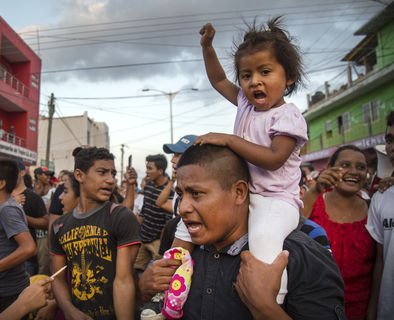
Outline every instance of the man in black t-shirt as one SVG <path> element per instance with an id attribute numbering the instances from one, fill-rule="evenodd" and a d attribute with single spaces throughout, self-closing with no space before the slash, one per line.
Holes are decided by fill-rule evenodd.
<path id="1" fill-rule="evenodd" d="M 19 172 L 17 185 L 12 194 L 17 201 L 21 204 L 26 215 L 28 225 L 31 235 L 36 243 L 36 229 L 46 229 L 48 226 L 48 217 L 46 209 L 44 202 L 41 197 L 32 190 L 26 187 L 24 181 L 24 176 L 26 173 L 24 164 L 19 160 L 15 160 L 18 166 Z M 25 267 L 28 274 L 32 276 L 38 273 L 38 262 L 36 254 L 34 257 L 32 257 L 25 262 Z"/>
<path id="2" fill-rule="evenodd" d="M 108 201 L 115 186 L 115 176 L 114 157 L 107 149 L 92 147 L 81 150 L 75 158 L 75 168 L 74 175 L 80 186 L 80 200 L 76 208 L 70 213 L 62 216 L 53 223 L 51 233 L 51 264 L 53 273 L 67 265 L 67 270 L 71 279 L 71 294 L 67 284 L 66 272 L 60 273 L 53 282 L 53 291 L 60 307 L 65 314 L 66 318 L 75 319 L 95 319 L 99 320 L 130 319 L 134 318 L 135 300 L 135 287 L 132 272 L 132 268 L 140 243 L 139 225 L 134 214 L 128 209 L 122 206 L 113 205 Z"/>

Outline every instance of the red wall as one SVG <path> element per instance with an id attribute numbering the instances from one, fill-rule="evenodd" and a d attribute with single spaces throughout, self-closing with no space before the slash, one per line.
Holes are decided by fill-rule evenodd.
<path id="1" fill-rule="evenodd" d="M 0 95 L 24 110 L 16 112 L 4 112 L 4 110 L 0 110 L 0 116 L 3 121 L 3 129 L 8 131 L 11 124 L 15 126 L 16 135 L 25 139 L 25 148 L 37 152 L 38 142 L 38 129 L 39 101 L 41 74 L 41 60 L 38 56 L 19 36 L 0 16 L 0 64 L 13 74 L 19 80 L 26 85 L 28 94 L 24 97 L 13 88 L 1 81 L 0 82 Z M 26 57 L 26 61 L 21 62 L 11 61 L 2 56 L 1 47 L 2 36 L 6 38 L 16 47 L 18 51 Z M 29 118 L 35 119 L 36 131 L 29 129 Z M 38 88 L 32 85 L 32 76 L 33 72 L 38 78 Z"/>

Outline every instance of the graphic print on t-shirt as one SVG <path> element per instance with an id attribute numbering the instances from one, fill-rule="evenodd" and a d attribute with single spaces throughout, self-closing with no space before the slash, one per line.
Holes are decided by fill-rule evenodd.
<path id="1" fill-rule="evenodd" d="M 59 238 L 59 242 L 65 252 L 68 259 L 73 261 L 70 272 L 71 276 L 72 292 L 73 298 L 78 298 L 80 302 L 87 301 L 92 299 L 99 300 L 105 291 L 104 287 L 108 282 L 108 271 L 112 266 L 113 256 L 109 246 L 108 231 L 96 225 L 84 225 L 75 227 L 64 234 Z M 114 310 L 106 310 L 110 314 Z"/>

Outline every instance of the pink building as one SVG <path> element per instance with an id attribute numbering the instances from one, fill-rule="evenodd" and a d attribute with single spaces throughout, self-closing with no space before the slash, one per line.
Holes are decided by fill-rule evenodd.
<path id="1" fill-rule="evenodd" d="M 36 164 L 37 158 L 38 134 L 38 122 L 40 90 L 41 60 L 37 54 L 26 44 L 14 30 L 0 17 L 0 157 L 18 158 L 27 164 Z"/>

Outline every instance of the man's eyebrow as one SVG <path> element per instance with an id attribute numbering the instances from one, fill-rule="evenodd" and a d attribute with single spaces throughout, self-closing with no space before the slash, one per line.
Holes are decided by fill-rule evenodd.
<path id="1" fill-rule="evenodd" d="M 193 191 L 197 189 L 201 189 L 201 186 L 197 184 L 193 184 L 195 185 L 189 185 L 184 188 L 185 190 L 185 191 L 189 192 Z"/>
<path id="2" fill-rule="evenodd" d="M 106 172 L 110 172 L 108 171 L 114 172 L 116 173 L 117 171 L 115 169 L 103 167 L 99 167 L 95 169 L 98 171 L 101 171 L 99 170 Z"/>

